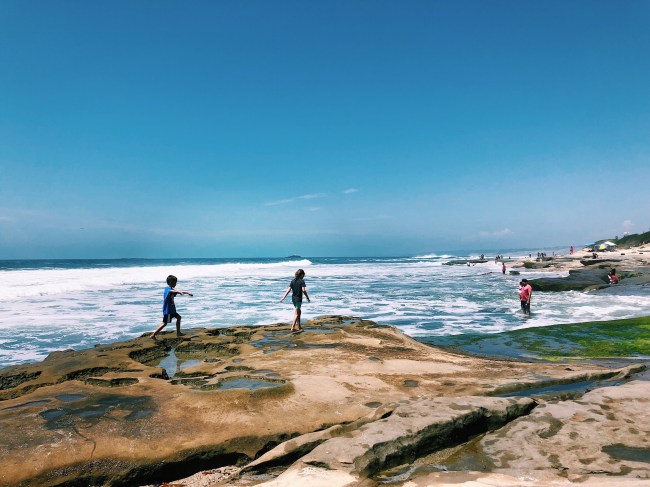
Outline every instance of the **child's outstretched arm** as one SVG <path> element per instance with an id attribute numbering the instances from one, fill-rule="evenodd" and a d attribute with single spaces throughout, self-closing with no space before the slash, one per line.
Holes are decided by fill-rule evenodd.
<path id="1" fill-rule="evenodd" d="M 172 292 L 176 294 L 182 295 L 186 295 L 193 296 L 193 294 L 189 292 L 185 291 L 178 290 L 174 289 Z"/>
<path id="2" fill-rule="evenodd" d="M 280 302 L 284 301 L 284 300 L 288 295 L 291 290 L 291 287 L 289 287 L 280 301 Z"/>

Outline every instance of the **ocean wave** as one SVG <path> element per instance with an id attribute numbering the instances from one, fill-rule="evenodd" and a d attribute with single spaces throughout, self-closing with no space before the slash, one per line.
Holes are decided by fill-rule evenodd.
<path id="1" fill-rule="evenodd" d="M 28 297 L 66 294 L 89 290 L 99 291 L 132 286 L 164 286 L 167 275 L 172 274 L 178 276 L 180 289 L 191 280 L 206 278 L 233 278 L 250 276 L 259 277 L 291 277 L 297 267 L 309 267 L 313 263 L 307 259 L 292 261 L 284 261 L 272 263 L 223 263 L 207 265 L 177 264 L 166 266 L 121 267 L 85 269 L 33 269 L 0 271 L 0 277 L 5 287 L 11 288 L 11 294 L 15 297 Z"/>
<path id="2" fill-rule="evenodd" d="M 440 255 L 433 253 L 432 254 L 428 254 L 424 255 L 411 257 L 411 259 L 423 259 L 421 260 L 428 259 L 448 259 L 454 257 L 454 256 L 447 254 Z"/>
<path id="3" fill-rule="evenodd" d="M 293 312 L 291 301 L 279 302 L 297 268 L 302 266 L 307 272 L 306 282 L 312 302 L 303 304 L 303 315 L 307 320 L 320 315 L 338 314 L 356 316 L 395 326 L 410 335 L 421 336 L 450 335 L 464 333 L 493 333 L 525 327 L 650 315 L 650 288 L 639 288 L 633 293 L 621 287 L 597 293 L 534 293 L 532 318 L 521 316 L 517 291 L 520 277 L 485 271 L 496 268 L 492 262 L 481 266 L 444 266 L 441 259 L 425 259 L 378 260 L 339 259 L 334 263 L 306 259 L 275 262 L 212 263 L 178 262 L 127 267 L 68 269 L 25 269 L 0 272 L 7 293 L 0 316 L 0 366 L 36 360 L 55 349 L 84 348 L 134 337 L 155 330 L 161 319 L 162 293 L 166 276 L 171 273 L 179 278 L 179 289 L 192 291 L 195 297 L 178 297 L 177 304 L 185 326 L 216 328 L 237 325 L 263 325 L 292 320 Z M 538 271 L 523 271 L 528 278 L 538 275 Z"/>

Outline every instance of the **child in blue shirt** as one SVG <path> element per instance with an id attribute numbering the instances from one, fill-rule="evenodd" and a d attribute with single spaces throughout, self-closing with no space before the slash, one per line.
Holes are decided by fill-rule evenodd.
<path id="1" fill-rule="evenodd" d="M 152 333 L 151 338 L 155 340 L 158 333 L 174 318 L 176 319 L 176 328 L 177 336 L 183 336 L 184 334 L 180 332 L 181 317 L 176 310 L 174 299 L 176 295 L 186 295 L 193 296 L 192 293 L 174 289 L 177 283 L 177 279 L 174 275 L 169 275 L 166 281 L 168 285 L 164 290 L 163 313 L 163 320 L 161 325 Z"/>

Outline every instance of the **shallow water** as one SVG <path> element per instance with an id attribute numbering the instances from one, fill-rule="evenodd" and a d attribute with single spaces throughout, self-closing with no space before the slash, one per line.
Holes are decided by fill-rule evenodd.
<path id="1" fill-rule="evenodd" d="M 279 387 L 284 383 L 281 381 L 271 381 L 260 378 L 234 378 L 230 379 L 225 379 L 219 383 L 219 389 L 224 390 L 241 388 L 245 389 L 254 390 L 265 388 Z"/>
<path id="2" fill-rule="evenodd" d="M 157 365 L 157 367 L 165 369 L 168 377 L 173 378 L 179 370 L 181 371 L 194 366 L 198 365 L 203 361 L 194 359 L 192 360 L 182 360 L 177 357 L 175 353 L 175 349 L 171 349 L 168 353 Z"/>
<path id="3" fill-rule="evenodd" d="M 0 261 L 0 276 L 5 287 L 12 289 L 12 294 L 3 300 L 0 316 L 0 367 L 39 360 L 54 350 L 87 348 L 95 345 L 133 338 L 156 328 L 161 320 L 162 293 L 167 275 L 171 273 L 179 277 L 178 289 L 193 291 L 194 297 L 183 296 L 176 299 L 178 311 L 183 317 L 182 328 L 288 323 L 293 313 L 290 300 L 278 303 L 298 266 L 306 270 L 306 282 L 313 303 L 303 303 L 303 315 L 306 319 L 327 314 L 341 314 L 360 317 L 396 326 L 411 336 L 432 338 L 469 333 L 491 333 L 534 326 L 650 315 L 650 286 L 623 290 L 619 288 L 596 293 L 535 293 L 533 300 L 533 317 L 525 318 L 520 314 L 517 293 L 519 279 L 540 276 L 541 272 L 523 270 L 520 276 L 501 275 L 500 266 L 491 261 L 473 266 L 446 266 L 442 263 L 464 255 L 430 256 L 401 258 L 313 258 L 308 260 L 256 259 L 228 260 L 220 259 L 45 261 Z"/>

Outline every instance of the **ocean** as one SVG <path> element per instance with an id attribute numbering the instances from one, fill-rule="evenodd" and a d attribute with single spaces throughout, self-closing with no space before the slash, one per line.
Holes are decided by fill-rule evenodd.
<path id="1" fill-rule="evenodd" d="M 191 291 L 195 297 L 183 296 L 176 298 L 178 312 L 183 316 L 182 328 L 289 323 L 293 315 L 290 296 L 282 305 L 279 301 L 298 267 L 306 271 L 305 279 L 312 302 L 303 304 L 303 319 L 329 314 L 351 315 L 395 326 L 410 336 L 427 338 L 435 343 L 435 337 L 469 333 L 495 333 L 514 329 L 555 324 L 625 318 L 650 314 L 650 289 L 645 286 L 633 288 L 610 288 L 599 292 L 534 293 L 531 318 L 526 318 L 519 312 L 518 283 L 522 277 L 559 276 L 564 274 L 524 270 L 520 276 L 502 275 L 500 265 L 492 261 L 474 266 L 442 264 L 453 259 L 476 258 L 470 255 L 430 255 L 409 257 L 379 258 L 185 259 L 54 260 L 0 261 L 0 277 L 4 290 L 0 306 L 0 367 L 42 360 L 55 350 L 88 348 L 98 344 L 129 339 L 154 330 L 161 321 L 162 293 L 168 273 L 178 276 L 177 289 Z"/>

